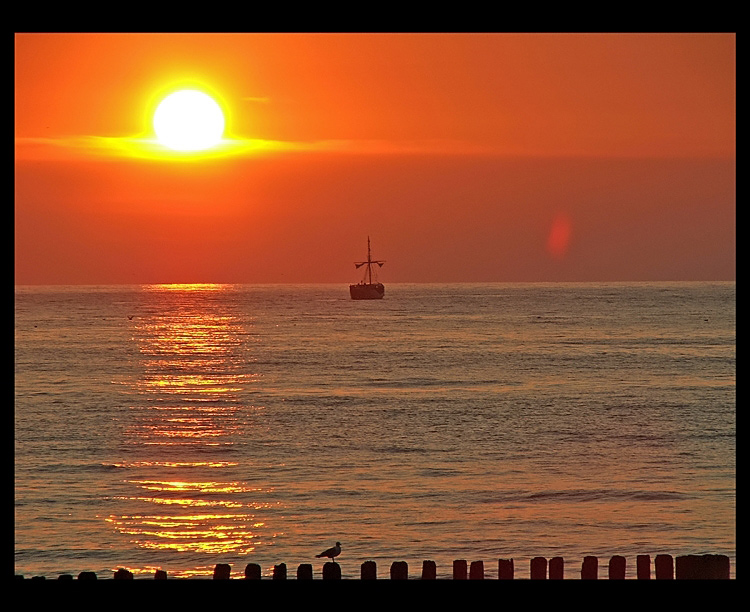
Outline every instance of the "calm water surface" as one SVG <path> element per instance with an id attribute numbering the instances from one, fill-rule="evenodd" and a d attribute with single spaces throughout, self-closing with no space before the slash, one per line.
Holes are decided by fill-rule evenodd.
<path id="1" fill-rule="evenodd" d="M 119 566 L 149 577 L 159 567 L 175 577 L 210 576 L 216 563 L 232 563 L 234 577 L 242 576 L 246 563 L 259 563 L 267 577 L 276 563 L 286 562 L 292 578 L 299 563 L 313 563 L 318 578 L 323 564 L 314 555 L 340 540 L 342 576 L 357 579 L 362 561 L 375 560 L 384 579 L 393 560 L 408 561 L 412 578 L 419 576 L 424 558 L 437 561 L 439 577 L 449 577 L 453 559 L 482 560 L 490 577 L 497 577 L 497 558 L 514 558 L 517 577 L 527 577 L 530 558 L 564 556 L 567 578 L 578 578 L 584 555 L 628 557 L 628 577 L 634 577 L 636 554 L 727 554 L 735 576 L 736 538 L 735 434 L 736 378 L 735 287 L 733 283 L 389 285 L 383 301 L 351 301 L 345 285 L 275 286 L 200 285 L 15 288 L 15 571 L 28 576 L 93 571 L 106 578 Z"/>

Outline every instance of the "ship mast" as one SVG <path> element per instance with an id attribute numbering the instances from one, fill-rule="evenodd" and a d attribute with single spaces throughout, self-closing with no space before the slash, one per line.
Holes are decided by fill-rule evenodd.
<path id="1" fill-rule="evenodd" d="M 371 258 L 370 247 L 370 238 L 368 234 L 368 254 L 367 259 L 368 263 L 368 267 L 369 283 L 372 284 L 371 264 L 372 264 Z"/>
<path id="2" fill-rule="evenodd" d="M 355 266 L 358 268 L 363 265 L 367 264 L 368 274 L 368 278 L 369 284 L 372 284 L 372 264 L 377 264 L 382 267 L 385 262 L 386 261 L 374 260 L 371 259 L 370 238 L 368 235 L 368 242 L 367 261 L 361 262 L 355 262 Z"/>

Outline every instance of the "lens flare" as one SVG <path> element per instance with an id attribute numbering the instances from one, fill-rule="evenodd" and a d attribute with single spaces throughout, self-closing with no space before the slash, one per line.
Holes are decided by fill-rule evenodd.
<path id="1" fill-rule="evenodd" d="M 547 240 L 547 249 L 549 254 L 555 259 L 559 259 L 565 256 L 568 250 L 571 236 L 571 224 L 567 215 L 563 214 L 559 214 L 553 221 Z"/>

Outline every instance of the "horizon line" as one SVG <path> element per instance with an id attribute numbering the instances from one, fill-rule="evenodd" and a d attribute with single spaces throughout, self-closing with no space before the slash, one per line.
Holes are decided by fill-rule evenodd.
<path id="1" fill-rule="evenodd" d="M 504 281 L 500 280 L 488 281 L 390 281 L 387 285 L 488 285 L 553 284 L 648 284 L 709 283 L 737 283 L 735 279 L 697 279 L 621 280 L 548 280 Z M 291 281 L 237 282 L 216 282 L 208 281 L 176 282 L 133 282 L 45 283 L 14 283 L 14 287 L 89 287 L 112 286 L 228 286 L 240 285 L 245 286 L 308 286 L 312 285 L 331 286 L 348 285 L 353 283 L 346 281 L 295 282 Z"/>

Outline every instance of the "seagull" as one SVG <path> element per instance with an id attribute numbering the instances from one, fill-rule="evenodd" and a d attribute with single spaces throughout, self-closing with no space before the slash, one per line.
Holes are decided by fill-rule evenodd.
<path id="1" fill-rule="evenodd" d="M 316 558 L 325 557 L 332 559 L 337 556 L 341 553 L 341 546 L 340 542 L 336 542 L 335 546 L 326 550 L 320 554 L 316 555 Z"/>

